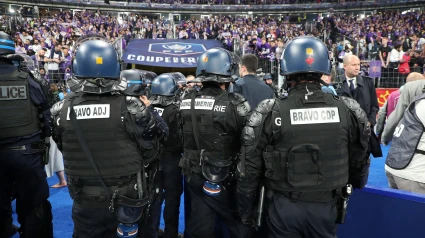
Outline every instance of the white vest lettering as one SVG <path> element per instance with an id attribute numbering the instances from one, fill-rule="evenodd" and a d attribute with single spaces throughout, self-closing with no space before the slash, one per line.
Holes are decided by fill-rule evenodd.
<path id="1" fill-rule="evenodd" d="M 93 105 L 88 105 L 74 106 L 74 110 L 76 114 L 76 117 L 78 120 L 83 119 L 93 119 L 110 118 L 110 104 L 91 104 Z M 67 120 L 70 120 L 70 107 L 68 110 L 67 116 Z"/>
<path id="2" fill-rule="evenodd" d="M 214 105 L 215 99 L 208 99 L 198 98 L 196 99 L 195 100 L 195 110 L 212 110 Z M 186 99 L 181 101 L 180 110 L 184 110 L 191 109 L 191 99 Z"/>
<path id="3" fill-rule="evenodd" d="M 290 110 L 291 125 L 311 124 L 332 123 L 339 123 L 340 121 L 338 108 L 336 107 L 329 107 L 325 108 L 320 108 L 298 109 L 294 109 Z"/>

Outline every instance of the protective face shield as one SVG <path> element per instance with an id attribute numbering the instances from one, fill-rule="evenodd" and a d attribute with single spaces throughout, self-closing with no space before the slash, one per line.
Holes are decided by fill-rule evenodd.
<path id="1" fill-rule="evenodd" d="M 6 58 L 11 59 L 13 63 L 16 67 L 24 67 L 22 68 L 32 71 L 36 70 L 35 69 L 35 63 L 33 59 L 29 56 L 24 54 L 11 54 L 6 56 Z"/>
<path id="2" fill-rule="evenodd" d="M 3 32 L 0 32 L 0 55 L 16 54 L 15 53 L 15 44 L 12 38 L 7 34 Z"/>
<path id="3" fill-rule="evenodd" d="M 317 38 L 310 36 L 302 36 L 294 39 L 288 43 L 282 54 L 281 63 L 281 75 L 288 75 L 304 73 L 316 73 L 321 74 L 330 75 L 331 71 L 331 63 L 329 57 L 328 50 L 326 46 L 322 41 Z"/>
<path id="4" fill-rule="evenodd" d="M 134 69 L 130 69 L 128 70 L 122 70 L 120 76 L 121 80 L 126 80 L 127 82 L 127 88 L 124 92 L 125 94 L 130 95 L 137 96 L 146 95 L 148 90 L 149 90 L 147 86 L 148 84 L 147 82 L 154 79 L 156 77 L 157 77 L 156 73 L 149 71 Z"/>

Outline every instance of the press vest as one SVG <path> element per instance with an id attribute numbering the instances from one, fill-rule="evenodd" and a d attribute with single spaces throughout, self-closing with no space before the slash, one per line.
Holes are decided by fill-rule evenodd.
<path id="1" fill-rule="evenodd" d="M 74 100 L 74 109 L 76 113 L 77 120 L 86 139 L 94 160 L 98 167 L 101 175 L 104 179 L 130 175 L 135 174 L 141 171 L 143 165 L 143 161 L 141 153 L 137 144 L 126 131 L 123 124 L 123 117 L 131 116 L 127 109 L 124 96 L 120 96 L 85 94 L 76 94 L 76 96 L 65 100 L 61 113 L 59 125 L 64 129 L 62 136 L 63 153 L 65 172 L 68 176 L 83 179 L 98 179 L 98 177 L 82 149 L 75 132 L 69 117 L 70 106 L 71 100 Z M 126 130 L 134 131 L 133 127 Z"/>
<path id="2" fill-rule="evenodd" d="M 9 74 L 4 74 L 0 76 L 0 139 L 3 139 L 16 137 L 20 137 L 33 134 L 40 130 L 40 122 L 38 109 L 31 101 L 29 92 L 28 73 L 17 70 Z"/>
<path id="3" fill-rule="evenodd" d="M 229 94 L 225 92 L 218 93 L 214 91 L 210 91 L 205 95 L 201 95 L 202 91 L 200 92 L 193 92 L 183 99 L 180 106 L 180 110 L 182 121 L 184 143 L 183 141 L 184 155 L 190 160 L 191 168 L 196 172 L 200 172 L 199 163 L 200 165 L 200 150 L 204 150 L 217 162 L 222 161 L 226 163 L 234 159 L 240 148 L 240 144 L 239 135 L 231 134 L 226 125 L 226 120 L 234 120 L 234 118 L 226 118 L 226 110 L 230 110 L 229 106 L 230 106 Z M 200 132 L 199 139 L 200 148 L 198 149 L 196 145 L 193 129 L 193 123 L 191 113 L 191 94 L 196 93 L 195 105 L 196 117 Z"/>
<path id="4" fill-rule="evenodd" d="M 265 186 L 280 191 L 298 192 L 321 191 L 330 191 L 334 189 L 343 187 L 348 181 L 349 154 L 348 149 L 348 129 L 345 103 L 335 99 L 331 94 L 315 93 L 306 101 L 304 95 L 291 95 L 285 100 L 277 101 L 278 112 L 273 110 L 271 117 L 273 122 L 272 130 L 274 139 L 272 145 L 268 146 L 263 154 L 266 169 L 265 176 Z"/>
<path id="5" fill-rule="evenodd" d="M 425 94 L 422 94 L 413 101 L 405 111 L 404 115 L 402 119 L 399 123 L 394 133 L 393 138 L 393 143 L 391 147 L 386 160 L 386 164 L 390 167 L 394 169 L 403 169 L 407 167 L 410 163 L 415 153 L 425 154 L 425 151 L 417 150 L 417 146 L 422 135 L 425 131 L 424 126 L 421 121 L 416 114 L 415 108 L 416 102 L 425 99 Z"/>

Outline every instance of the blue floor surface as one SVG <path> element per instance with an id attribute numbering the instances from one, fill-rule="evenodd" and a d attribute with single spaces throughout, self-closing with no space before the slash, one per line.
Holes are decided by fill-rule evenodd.
<path id="1" fill-rule="evenodd" d="M 68 188 L 54 189 L 50 188 L 50 197 L 49 199 L 52 205 L 53 213 L 54 237 L 59 238 L 72 238 L 73 224 L 71 216 L 72 201 L 70 197 L 68 192 Z M 384 156 L 380 158 L 374 158 L 372 159 L 368 185 L 378 187 L 383 187 L 388 188 L 388 184 L 386 179 L 384 167 L 385 161 L 389 148 L 389 146 L 382 146 L 383 154 Z M 179 231 L 182 232 L 184 231 L 184 214 L 183 195 L 181 201 L 180 218 L 180 222 Z M 56 176 L 47 179 L 50 186 L 58 182 L 58 180 Z M 13 215 L 14 220 L 17 225 L 17 217 L 15 213 Z M 163 221 L 161 217 L 161 227 L 163 227 Z M 15 235 L 14 238 L 19 236 L 20 235 Z M 15 205 L 13 202 L 13 206 L 15 209 Z"/>

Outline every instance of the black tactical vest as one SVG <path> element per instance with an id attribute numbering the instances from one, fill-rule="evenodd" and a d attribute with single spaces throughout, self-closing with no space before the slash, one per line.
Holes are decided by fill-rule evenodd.
<path id="1" fill-rule="evenodd" d="M 343 101 L 337 100 L 328 94 L 315 93 L 306 99 L 304 95 L 291 95 L 285 100 L 277 100 L 275 108 L 279 109 L 272 111 L 273 142 L 263 154 L 266 170 L 265 174 L 266 180 L 266 187 L 281 191 L 295 192 L 328 191 L 345 186 L 348 181 L 349 156 L 348 149 L 348 137 L 347 110 Z"/>
<path id="2" fill-rule="evenodd" d="M 141 171 L 143 164 L 142 156 L 137 144 L 130 136 L 127 132 L 123 124 L 123 119 L 130 115 L 127 109 L 124 96 L 112 96 L 109 94 L 96 95 L 92 94 L 83 94 L 79 93 L 73 97 L 65 100 L 61 113 L 59 125 L 63 128 L 62 141 L 65 172 L 68 176 L 84 179 L 98 179 L 98 177 L 82 149 L 78 140 L 71 122 L 69 119 L 69 113 L 71 100 L 74 100 L 74 109 L 76 112 L 77 120 L 87 141 L 93 157 L 99 169 L 101 175 L 104 179 L 130 175 L 135 174 Z M 130 131 L 135 131 L 131 128 L 126 128 Z"/>
<path id="3" fill-rule="evenodd" d="M 166 106 L 158 105 L 153 105 L 155 111 L 159 112 L 158 113 L 164 120 L 166 122 L 169 129 L 169 135 L 167 139 L 168 140 L 164 142 L 163 147 L 163 153 L 181 153 L 181 140 L 179 136 L 179 123 L 177 115 L 178 115 L 178 108 L 176 104 L 173 103 Z"/>
<path id="4" fill-rule="evenodd" d="M 424 126 L 416 113 L 415 107 L 417 103 L 425 99 L 425 93 L 416 98 L 409 106 L 405 111 L 404 115 L 397 127 L 394 133 L 393 139 L 393 143 L 388 154 L 386 161 L 386 165 L 394 169 L 405 169 L 410 163 L 416 153 L 425 154 L 425 151 L 420 150 L 416 149 L 420 141 L 425 130 Z"/>
<path id="5" fill-rule="evenodd" d="M 31 101 L 29 91 L 28 77 L 29 77 L 28 73 L 17 70 L 9 74 L 4 74 L 0 76 L 0 139 L 19 137 L 34 134 L 40 130 L 40 122 L 38 109 Z"/>
<path id="6" fill-rule="evenodd" d="M 199 172 L 200 158 L 199 150 L 204 150 L 217 161 L 229 161 L 235 158 L 240 149 L 240 144 L 239 135 L 233 134 L 228 129 L 226 125 L 226 120 L 235 120 L 235 118 L 226 118 L 226 110 L 234 110 L 229 107 L 231 103 L 229 99 L 229 93 L 224 92 L 220 89 L 209 89 L 198 92 L 193 92 L 185 97 L 182 101 L 180 107 L 180 112 L 182 121 L 183 133 L 183 144 L 184 154 L 190 161 L 191 167 L 195 172 Z M 193 129 L 193 123 L 191 113 L 191 94 L 197 93 L 195 104 L 196 117 L 200 132 L 199 139 L 200 148 L 198 149 L 195 140 Z"/>

